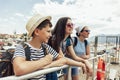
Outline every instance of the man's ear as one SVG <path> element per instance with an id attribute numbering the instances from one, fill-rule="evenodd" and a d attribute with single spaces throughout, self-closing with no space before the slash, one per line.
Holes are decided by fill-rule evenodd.
<path id="1" fill-rule="evenodd" d="M 34 32 L 35 35 L 39 35 L 39 31 L 41 31 L 39 29 L 35 29 Z"/>

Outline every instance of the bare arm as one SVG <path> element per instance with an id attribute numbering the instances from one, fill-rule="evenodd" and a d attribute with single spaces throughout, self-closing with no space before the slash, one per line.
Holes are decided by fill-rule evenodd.
<path id="1" fill-rule="evenodd" d="M 74 51 L 73 46 L 72 45 L 68 47 L 68 51 L 73 58 L 74 60 L 79 61 L 85 64 L 87 69 L 88 69 L 88 71 L 91 75 L 93 71 L 92 72 L 92 68 L 89 62 L 88 61 L 81 58 L 76 55 Z"/>
<path id="2" fill-rule="evenodd" d="M 45 67 L 43 68 L 55 67 L 62 66 L 66 64 L 66 59 L 65 61 L 64 56 L 62 50 L 60 48 L 59 54 L 55 61 L 54 61 L 49 65 L 48 65 Z"/>
<path id="3" fill-rule="evenodd" d="M 55 59 L 58 59 L 64 57 L 64 55 L 61 49 L 59 50 L 59 54 L 57 58 Z"/>
<path id="4" fill-rule="evenodd" d="M 85 64 L 81 62 L 76 61 L 65 57 L 63 57 L 59 59 L 54 61 L 50 64 L 43 68 L 57 67 L 62 66 L 66 64 L 67 65 L 75 66 L 82 67 L 84 73 L 86 73 L 87 70 Z"/>
<path id="5" fill-rule="evenodd" d="M 58 59 L 54 61 L 50 64 L 44 67 L 44 68 L 57 67 L 65 65 L 69 65 L 74 66 L 82 67 L 83 71 L 86 72 L 86 68 L 84 63 L 73 60 L 66 57 L 65 58 L 61 49 L 60 49 L 59 53 L 60 55 L 56 58 Z"/>
<path id="6" fill-rule="evenodd" d="M 22 75 L 33 72 L 34 71 L 41 69 L 45 66 L 51 63 L 52 61 L 52 55 L 49 54 L 45 56 L 45 57 L 35 61 L 26 61 L 25 58 L 21 57 L 17 57 L 15 59 L 14 57 L 13 64 L 15 75 L 20 76 L 18 75 Z"/>
<path id="7" fill-rule="evenodd" d="M 88 44 L 86 47 L 86 53 L 85 54 L 87 55 L 82 55 L 81 58 L 85 59 L 89 59 L 90 57 L 90 46 Z"/>
<path id="8" fill-rule="evenodd" d="M 81 58 L 76 55 L 74 49 L 73 50 L 73 45 L 72 45 L 68 47 L 67 50 L 70 55 L 74 60 L 79 61 L 84 63 L 84 59 Z"/>

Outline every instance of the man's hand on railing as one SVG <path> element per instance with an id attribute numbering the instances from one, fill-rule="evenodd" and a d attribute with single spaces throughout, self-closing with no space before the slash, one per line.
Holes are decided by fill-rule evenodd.
<path id="1" fill-rule="evenodd" d="M 51 54 L 47 54 L 44 58 L 40 58 L 45 60 L 43 61 L 48 64 L 52 63 L 52 60 L 53 58 Z"/>
<path id="2" fill-rule="evenodd" d="M 62 58 L 61 58 L 52 62 L 52 63 L 44 67 L 44 69 L 47 68 L 54 67 L 58 67 L 62 66 L 66 64 L 66 58 L 64 57 Z"/>

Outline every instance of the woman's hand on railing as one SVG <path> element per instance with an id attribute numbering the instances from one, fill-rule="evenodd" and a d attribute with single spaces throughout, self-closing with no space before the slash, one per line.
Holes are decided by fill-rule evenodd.
<path id="1" fill-rule="evenodd" d="M 81 67 L 82 67 L 83 74 L 86 73 L 87 73 L 86 65 L 83 63 L 81 63 Z"/>
<path id="2" fill-rule="evenodd" d="M 92 66 L 88 60 L 85 60 L 85 62 L 87 70 L 87 74 L 90 76 L 94 75 L 93 74 L 93 71 Z"/>

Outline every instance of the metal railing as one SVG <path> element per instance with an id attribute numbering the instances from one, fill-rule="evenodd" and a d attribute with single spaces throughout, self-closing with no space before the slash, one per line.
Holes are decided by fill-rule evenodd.
<path id="1" fill-rule="evenodd" d="M 101 54 L 103 55 L 98 55 L 95 57 L 90 58 L 89 61 L 92 61 L 93 71 L 93 73 L 92 80 L 96 80 L 96 78 L 97 66 L 99 58 L 102 58 L 105 62 L 105 71 L 106 75 L 105 73 L 107 80 L 109 78 L 109 74 L 110 66 L 110 58 L 109 54 Z"/>
<path id="2" fill-rule="evenodd" d="M 24 75 L 20 76 L 11 76 L 0 78 L 0 80 L 22 80 L 27 79 L 41 75 L 45 74 L 56 71 L 66 68 L 71 67 L 67 65 L 63 65 L 65 66 L 57 67 L 49 68 L 37 71 Z M 96 76 L 95 77 L 96 70 L 95 72 L 96 68 L 95 65 L 96 67 L 96 63 L 95 63 L 97 58 L 102 57 L 109 58 L 105 56 L 107 56 L 107 54 L 102 54 L 104 55 L 99 55 L 95 57 L 90 58 L 89 61 L 91 61 L 92 59 L 93 71 L 94 73 L 92 77 L 92 80 L 95 80 Z M 70 80 L 70 78 L 68 79 Z M 106 60 L 107 60 L 107 59 L 106 58 Z M 108 62 L 107 61 L 107 63 L 108 63 Z"/>
<path id="3" fill-rule="evenodd" d="M 89 60 L 91 63 L 93 68 L 93 72 L 94 72 L 92 77 L 91 80 L 95 80 L 96 79 L 96 75 L 97 67 L 98 58 L 102 57 L 105 61 L 106 65 L 106 78 L 109 79 L 110 62 L 111 56 L 111 51 L 109 52 L 107 52 L 101 55 L 97 55 L 97 51 L 98 51 L 99 44 L 101 44 L 100 42 L 101 35 L 100 37 L 98 36 L 95 37 L 94 46 L 91 47 L 94 47 L 94 57 L 90 58 Z M 38 76 L 38 75 L 42 75 L 45 74 L 59 70 L 66 68 L 68 68 L 68 66 L 70 71 L 70 67 L 71 66 L 65 65 L 60 67 L 55 67 L 46 69 L 33 72 L 25 75 L 19 76 L 11 76 L 0 78 L 0 80 L 10 80 L 8 79 L 13 80 L 18 80 L 27 79 Z M 118 36 L 107 36 L 105 40 L 106 40 L 106 43 L 104 44 L 102 43 L 102 45 L 106 45 L 105 46 L 106 51 L 112 50 L 110 49 L 113 47 L 120 48 L 120 37 Z M 118 61 L 119 63 L 120 61 L 119 62 L 120 57 L 119 59 L 120 55 L 119 57 L 119 52 L 117 52 L 118 56 L 117 55 Z M 116 54 L 113 55 L 116 56 Z M 68 78 L 69 80 L 71 79 L 69 78 Z M 104 35 L 103 37 L 105 38 Z M 110 45 L 111 47 L 109 47 Z M 113 42 L 110 42 L 111 41 Z M 114 44 L 116 45 L 113 45 Z M 114 46 L 111 46 L 112 45 Z"/>
<path id="4" fill-rule="evenodd" d="M 32 78 L 40 75 L 45 74 L 59 70 L 63 69 L 68 67 L 68 65 L 63 65 L 65 66 L 57 67 L 49 68 L 41 70 L 36 71 L 25 75 L 19 76 L 11 76 L 0 78 L 0 80 L 22 80 Z"/>

